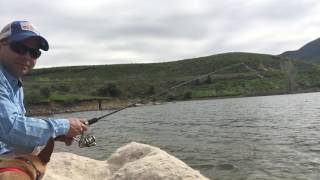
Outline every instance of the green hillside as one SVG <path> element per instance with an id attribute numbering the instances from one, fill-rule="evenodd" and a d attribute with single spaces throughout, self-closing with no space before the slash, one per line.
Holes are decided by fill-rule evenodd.
<path id="1" fill-rule="evenodd" d="M 299 49 L 294 51 L 287 51 L 281 54 L 280 55 L 280 56 L 289 58 L 305 62 L 312 63 L 320 63 L 320 38 L 318 38 L 306 44 Z"/>
<path id="2" fill-rule="evenodd" d="M 316 91 L 320 88 L 320 66 L 296 61 L 291 61 L 281 57 L 269 55 L 248 53 L 226 53 L 205 57 L 162 63 L 138 64 L 109 65 L 87 66 L 62 67 L 41 69 L 37 69 L 24 78 L 25 95 L 27 104 L 52 101 L 72 102 L 77 101 L 95 99 L 122 99 L 126 100 L 135 99 L 147 99 L 151 96 L 164 91 L 171 87 L 184 82 L 192 81 L 181 87 L 171 90 L 160 97 L 156 97 L 156 99 L 167 100 L 175 100 L 199 98 L 207 98 L 233 96 L 246 96 Z"/>

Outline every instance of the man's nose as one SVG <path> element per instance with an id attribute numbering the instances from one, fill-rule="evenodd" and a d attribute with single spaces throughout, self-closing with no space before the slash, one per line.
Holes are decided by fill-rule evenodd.
<path id="1" fill-rule="evenodd" d="M 23 55 L 25 61 L 26 60 L 35 60 L 31 57 L 30 52 L 27 52 Z"/>

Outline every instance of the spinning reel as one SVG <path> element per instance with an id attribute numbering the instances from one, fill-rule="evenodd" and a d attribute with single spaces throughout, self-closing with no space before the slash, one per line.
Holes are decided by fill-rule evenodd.
<path id="1" fill-rule="evenodd" d="M 84 133 L 83 133 L 80 138 L 74 138 L 74 140 L 78 142 L 78 145 L 80 148 L 87 147 L 95 146 L 96 144 L 96 138 L 92 135 L 87 134 L 86 136 Z"/>

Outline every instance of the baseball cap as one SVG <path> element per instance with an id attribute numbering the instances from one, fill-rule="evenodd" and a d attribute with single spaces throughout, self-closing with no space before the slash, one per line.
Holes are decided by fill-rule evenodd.
<path id="1" fill-rule="evenodd" d="M 8 43 L 14 42 L 18 42 L 31 37 L 35 37 L 39 38 L 40 42 L 40 49 L 46 51 L 49 49 L 49 45 L 46 39 L 42 36 L 40 34 L 38 31 L 30 22 L 26 21 L 14 21 L 4 27 L 0 32 L 0 40 L 6 39 L 10 42 Z"/>

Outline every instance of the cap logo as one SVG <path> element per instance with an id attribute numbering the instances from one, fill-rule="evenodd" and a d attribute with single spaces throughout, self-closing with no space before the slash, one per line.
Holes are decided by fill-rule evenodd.
<path id="1" fill-rule="evenodd" d="M 22 22 L 20 23 L 21 27 L 22 30 L 31 31 L 37 34 L 39 34 L 34 26 L 29 22 Z"/>

